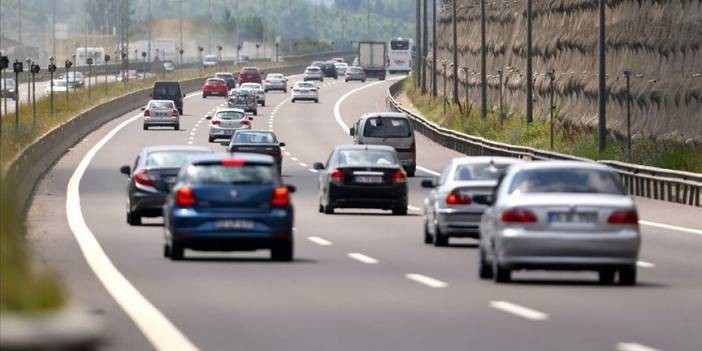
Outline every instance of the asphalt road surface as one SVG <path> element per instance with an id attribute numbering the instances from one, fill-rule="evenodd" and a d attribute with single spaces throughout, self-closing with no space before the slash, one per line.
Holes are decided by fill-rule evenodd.
<path id="1" fill-rule="evenodd" d="M 381 211 L 342 210 L 334 216 L 317 213 L 317 174 L 311 169 L 314 162 L 325 160 L 334 145 L 352 142 L 342 125 L 349 125 L 364 112 L 386 110 L 385 99 L 390 81 L 346 82 L 327 79 L 322 85 L 319 104 L 300 102 L 291 104 L 286 94 L 271 92 L 254 123 L 256 129 L 272 129 L 287 146 L 283 163 L 284 180 L 299 189 L 294 195 L 296 260 L 291 263 L 269 262 L 267 250 L 251 253 L 198 253 L 186 250 L 187 261 L 172 262 L 162 257 L 163 234 L 160 219 L 146 219 L 144 226 L 132 227 L 125 223 L 125 177 L 119 173 L 119 166 L 133 163 L 136 154 L 143 146 L 161 144 L 207 145 L 222 151 L 224 146 L 208 143 L 206 114 L 225 101 L 219 98 L 203 99 L 196 93 L 187 98 L 180 130 L 143 130 L 136 110 L 98 129 L 67 153 L 40 184 L 29 214 L 31 240 L 39 257 L 62 277 L 75 305 L 105 317 L 109 337 L 104 349 L 115 350 L 181 349 L 222 350 L 600 350 L 642 351 L 653 350 L 702 350 L 702 210 L 658 201 L 639 200 L 643 242 L 637 287 L 600 286 L 594 273 L 516 272 L 513 283 L 499 285 L 478 279 L 476 241 L 452 241 L 452 247 L 438 248 L 422 244 L 421 203 L 427 191 L 420 188 L 420 180 L 438 173 L 450 158 L 459 155 L 418 136 L 418 177 L 410 179 L 410 216 L 400 217 Z"/>

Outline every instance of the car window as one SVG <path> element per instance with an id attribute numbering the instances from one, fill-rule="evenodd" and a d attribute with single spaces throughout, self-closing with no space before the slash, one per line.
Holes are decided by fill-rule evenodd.
<path id="1" fill-rule="evenodd" d="M 368 118 L 364 126 L 364 136 L 367 137 L 390 138 L 403 138 L 411 136 L 411 130 L 406 119 L 402 118 L 380 117 L 376 117 L 372 118 Z"/>
<path id="2" fill-rule="evenodd" d="M 510 164 L 496 163 L 484 163 L 480 164 L 468 164 L 458 165 L 455 170 L 453 179 L 457 181 L 482 180 L 497 180 L 501 174 L 510 166 Z"/>
<path id="3" fill-rule="evenodd" d="M 151 109 L 175 109 L 174 105 L 172 101 L 153 101 L 149 103 L 148 108 Z"/>
<path id="4" fill-rule="evenodd" d="M 5 81 L 8 87 L 13 87 L 15 86 L 15 82 L 14 79 L 0 79 L 0 86 L 5 87 Z"/>
<path id="5" fill-rule="evenodd" d="M 589 193 L 623 195 L 625 192 L 616 174 L 609 171 L 586 169 L 573 169 L 558 168 L 552 169 L 524 170 L 515 175 L 510 185 L 509 194 L 526 193 Z"/>
<path id="6" fill-rule="evenodd" d="M 446 167 L 445 167 L 440 176 L 439 181 L 438 179 L 438 184 L 444 184 L 447 180 L 449 176 L 451 170 L 451 166 L 450 165 Z"/>
<path id="7" fill-rule="evenodd" d="M 156 84 L 154 88 L 154 93 L 152 94 L 159 96 L 179 96 L 180 94 L 180 90 L 178 85 L 176 84 Z"/>
<path id="8" fill-rule="evenodd" d="M 146 159 L 146 167 L 181 167 L 185 165 L 188 161 L 190 156 L 194 155 L 200 152 L 188 151 L 165 151 L 161 152 L 153 152 L 149 153 Z"/>
<path id="9" fill-rule="evenodd" d="M 213 165 L 193 165 L 187 168 L 186 175 L 189 181 L 194 184 L 270 184 L 274 182 L 276 173 L 271 165 L 253 165 L 235 166 Z"/>
<path id="10" fill-rule="evenodd" d="M 310 83 L 298 83 L 298 87 L 303 88 L 313 88 L 314 86 L 314 84 Z"/>
<path id="11" fill-rule="evenodd" d="M 218 111 L 216 115 L 219 119 L 226 120 L 239 120 L 243 118 L 245 114 L 238 111 Z"/>
<path id="12" fill-rule="evenodd" d="M 207 82 L 209 84 L 223 84 L 224 82 L 223 80 L 219 79 L 208 79 Z"/>
<path id="13" fill-rule="evenodd" d="M 367 165 L 394 165 L 398 164 L 397 158 L 393 152 L 384 150 L 340 150 L 338 156 L 338 164 L 344 166 Z"/>
<path id="14" fill-rule="evenodd" d="M 240 132 L 236 134 L 234 142 L 237 143 L 260 144 L 274 144 L 278 142 L 275 137 L 272 133 L 256 132 Z"/>

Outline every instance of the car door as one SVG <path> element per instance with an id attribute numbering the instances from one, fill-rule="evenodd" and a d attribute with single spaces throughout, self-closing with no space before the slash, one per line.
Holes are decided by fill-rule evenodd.
<path id="1" fill-rule="evenodd" d="M 320 196 L 320 203 L 327 205 L 326 199 L 328 198 L 329 185 L 330 179 L 330 173 L 336 166 L 335 158 L 336 151 L 333 151 L 330 155 L 325 165 L 325 169 L 320 172 L 319 182 Z"/>
<path id="2" fill-rule="evenodd" d="M 437 182 L 437 186 L 432 189 L 428 197 L 428 202 L 425 211 L 427 218 L 427 223 L 432 224 L 437 221 L 437 217 L 438 201 L 442 201 L 444 197 L 443 195 L 445 191 L 446 184 L 449 178 L 449 176 L 452 172 L 453 167 L 450 163 L 447 167 L 445 167 Z M 430 225 L 428 229 L 432 235 L 436 234 L 434 225 Z"/>

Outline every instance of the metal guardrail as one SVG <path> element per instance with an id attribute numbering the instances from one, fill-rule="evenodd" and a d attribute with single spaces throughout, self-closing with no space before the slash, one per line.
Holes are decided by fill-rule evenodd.
<path id="1" fill-rule="evenodd" d="M 698 173 L 685 172 L 608 160 L 598 161 L 555 152 L 547 151 L 528 147 L 506 144 L 444 128 L 419 116 L 404 108 L 395 98 L 400 91 L 403 79 L 392 84 L 389 88 L 387 102 L 390 109 L 397 112 L 403 112 L 409 116 L 415 130 L 438 144 L 464 154 L 478 156 L 498 156 L 518 158 L 533 160 L 573 160 L 587 162 L 596 162 L 610 166 L 619 174 L 626 189 L 632 195 L 693 206 L 702 207 L 702 174 Z"/>

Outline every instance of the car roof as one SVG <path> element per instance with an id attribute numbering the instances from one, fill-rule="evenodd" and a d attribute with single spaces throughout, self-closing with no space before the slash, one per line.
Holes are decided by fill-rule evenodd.
<path id="1" fill-rule="evenodd" d="M 374 150 L 391 151 L 395 152 L 395 148 L 390 146 L 385 145 L 381 145 L 363 144 L 362 145 L 356 144 L 345 144 L 341 145 L 337 145 L 334 150 Z"/>
<path id="2" fill-rule="evenodd" d="M 174 103 L 173 100 L 157 99 L 152 99 L 151 101 L 150 99 L 148 103 L 157 102 L 161 102 Z"/>
<path id="3" fill-rule="evenodd" d="M 178 84 L 179 86 L 179 82 L 178 81 L 170 80 L 159 80 L 154 83 L 155 85 L 166 84 Z"/>
<path id="4" fill-rule="evenodd" d="M 191 151 L 195 152 L 200 151 L 209 153 L 213 151 L 210 148 L 201 146 L 183 145 L 157 145 L 155 146 L 149 146 L 142 149 L 143 152 L 150 153 L 154 152 L 175 151 Z"/>
<path id="5" fill-rule="evenodd" d="M 241 129 L 243 130 L 238 130 L 234 133 L 236 134 L 241 133 L 262 133 L 275 135 L 275 133 L 271 131 L 267 130 L 257 129 Z"/>
<path id="6" fill-rule="evenodd" d="M 614 171 L 609 166 L 601 164 L 594 162 L 576 161 L 564 160 L 551 160 L 547 161 L 538 161 L 525 163 L 517 166 L 519 170 L 528 170 L 551 169 L 561 169 L 565 168 L 570 169 L 583 169 L 607 171 Z"/>
<path id="7" fill-rule="evenodd" d="M 506 164 L 504 163 L 512 164 L 523 163 L 524 161 L 520 159 L 514 158 L 504 157 L 482 156 L 467 156 L 463 157 L 456 157 L 452 159 L 453 164 L 457 165 L 476 164 L 481 164 L 488 163 L 492 162 Z"/>
<path id="8" fill-rule="evenodd" d="M 317 66 L 309 66 L 305 68 L 308 69 L 317 69 L 317 70 L 321 68 Z"/>
<path id="9" fill-rule="evenodd" d="M 215 73 L 215 76 L 219 75 L 232 76 L 233 76 L 233 74 L 228 72 L 219 72 Z"/>
<path id="10" fill-rule="evenodd" d="M 245 112 L 243 109 L 237 108 L 225 107 L 220 108 L 216 109 L 215 113 L 222 112 L 239 112 L 243 114 L 245 114 Z"/>
<path id="11" fill-rule="evenodd" d="M 409 119 L 409 118 L 405 113 L 395 112 L 371 112 L 363 114 L 360 118 L 362 119 L 376 117 L 397 118 Z"/>
<path id="12" fill-rule="evenodd" d="M 229 159 L 235 159 L 242 160 L 246 162 L 251 162 L 271 164 L 275 162 L 272 156 L 268 155 L 249 153 L 215 153 L 211 154 L 201 155 L 194 156 L 190 158 L 190 164 L 205 163 L 216 162 Z"/>

